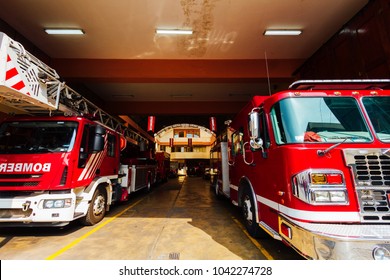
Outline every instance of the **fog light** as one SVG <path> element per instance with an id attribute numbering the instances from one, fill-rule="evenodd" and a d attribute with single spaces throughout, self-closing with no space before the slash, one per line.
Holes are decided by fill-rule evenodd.
<path id="1" fill-rule="evenodd" d="M 383 247 L 376 247 L 373 251 L 373 258 L 376 260 L 390 260 L 390 253 L 388 249 Z"/>

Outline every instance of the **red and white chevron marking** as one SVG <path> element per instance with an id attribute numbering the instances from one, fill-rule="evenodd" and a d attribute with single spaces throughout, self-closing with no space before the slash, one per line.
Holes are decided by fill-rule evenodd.
<path id="1" fill-rule="evenodd" d="M 17 69 L 12 61 L 10 56 L 8 55 L 7 57 L 6 70 L 5 85 L 19 92 L 30 96 L 31 95 L 22 79 L 20 74 L 19 74 Z"/>
<path id="2" fill-rule="evenodd" d="M 103 151 L 98 153 L 92 154 L 87 163 L 83 171 L 80 175 L 78 179 L 78 181 L 89 179 L 93 178 L 96 174 L 96 170 L 100 167 L 107 153 L 107 144 L 108 142 L 106 138 L 105 141 L 105 146 Z"/>

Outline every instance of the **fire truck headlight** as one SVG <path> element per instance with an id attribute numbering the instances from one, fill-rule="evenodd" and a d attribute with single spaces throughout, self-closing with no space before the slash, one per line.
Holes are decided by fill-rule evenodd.
<path id="1" fill-rule="evenodd" d="M 54 204 L 54 201 L 52 200 L 45 200 L 43 206 L 44 204 L 44 208 L 53 208 Z"/>
<path id="2" fill-rule="evenodd" d="M 318 202 L 333 202 L 346 203 L 346 194 L 344 190 L 335 191 L 323 190 L 319 190 L 321 191 L 314 190 L 312 193 L 312 197 L 313 201 Z"/>
<path id="3" fill-rule="evenodd" d="M 43 208 L 47 209 L 58 208 L 67 208 L 71 206 L 71 201 L 73 201 L 69 198 L 67 199 L 54 199 L 44 200 L 43 204 Z"/>
<path id="4" fill-rule="evenodd" d="M 333 202 L 339 202 L 346 203 L 347 201 L 347 195 L 345 190 L 340 190 L 342 191 L 331 191 L 329 192 L 330 196 L 330 200 Z"/>
<path id="5" fill-rule="evenodd" d="M 55 200 L 54 203 L 54 208 L 63 208 L 64 206 L 64 200 Z"/>
<path id="6" fill-rule="evenodd" d="M 313 197 L 314 201 L 319 202 L 329 202 L 330 200 L 330 195 L 328 191 L 314 191 L 313 193 Z"/>
<path id="7" fill-rule="evenodd" d="M 292 179 L 293 194 L 302 201 L 314 205 L 345 205 L 349 202 L 345 183 L 343 174 L 340 170 L 326 169 L 317 170 L 313 169 L 309 169 L 295 175 Z"/>

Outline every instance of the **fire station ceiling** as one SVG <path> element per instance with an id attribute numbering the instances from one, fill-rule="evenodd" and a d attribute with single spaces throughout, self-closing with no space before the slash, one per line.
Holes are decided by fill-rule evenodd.
<path id="1" fill-rule="evenodd" d="M 287 87 L 293 80 L 293 72 L 362 8 L 369 0 L 282 0 L 278 1 L 264 0 L 85 0 L 78 1 L 60 0 L 37 0 L 33 1 L 14 0 L 1 2 L 0 17 L 10 28 L 3 31 L 16 40 L 24 37 L 49 57 L 48 63 L 56 70 L 64 81 L 112 114 L 126 115 L 134 119 L 145 130 L 147 115 L 156 115 L 156 130 L 175 123 L 194 123 L 208 127 L 208 118 L 215 115 L 219 125 L 226 119 L 233 116 L 254 94 L 264 95 Z M 43 28 L 81 28 L 85 35 L 47 35 Z M 265 29 L 301 29 L 303 34 L 297 36 L 263 36 Z M 193 29 L 193 35 L 156 35 L 156 28 L 179 29 Z"/>

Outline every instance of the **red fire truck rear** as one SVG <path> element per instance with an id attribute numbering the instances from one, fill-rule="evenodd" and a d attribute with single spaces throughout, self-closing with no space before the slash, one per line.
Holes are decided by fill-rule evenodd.
<path id="1" fill-rule="evenodd" d="M 255 96 L 229 124 L 224 132 L 218 138 L 211 152 L 211 163 L 218 166 L 219 174 L 210 182 L 217 195 L 224 195 L 230 198 L 231 202 L 241 208 L 246 228 L 252 236 L 261 237 L 268 234 L 292 247 L 307 259 L 390 259 L 390 99 L 389 80 L 317 80 L 296 81 L 288 90 L 268 96 Z"/>
<path id="2" fill-rule="evenodd" d="M 170 170 L 170 154 L 166 152 L 162 151 L 158 151 L 160 152 L 155 152 L 155 159 L 157 163 L 157 181 L 160 182 L 167 182 Z"/>
<path id="3" fill-rule="evenodd" d="M 151 140 L 125 126 L 123 122 L 109 115 L 60 81 L 57 72 L 25 50 L 22 45 L 10 38 L 5 33 L 0 33 L 0 94 L 2 107 L 18 114 L 3 121 L 0 125 L 0 225 L 63 226 L 74 220 L 79 219 L 86 225 L 92 225 L 101 221 L 113 203 L 126 200 L 129 194 L 141 189 L 149 189 L 156 179 L 156 164 L 147 157 L 149 151 L 143 152 L 140 147 L 148 147 Z"/>

